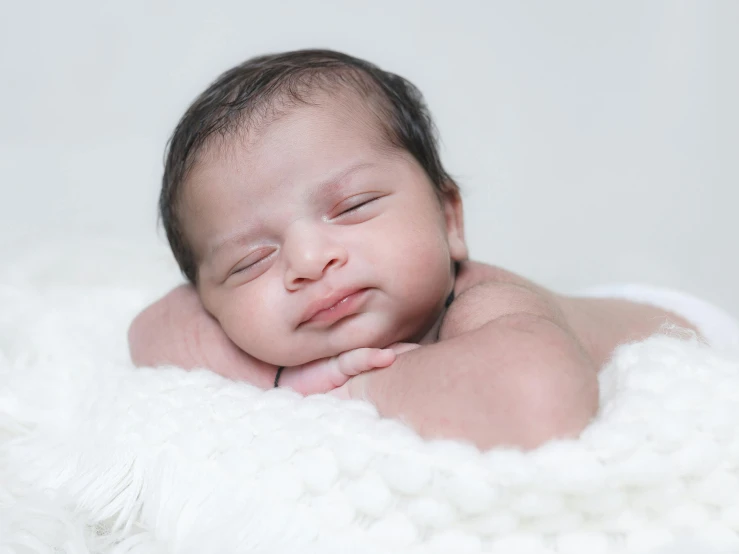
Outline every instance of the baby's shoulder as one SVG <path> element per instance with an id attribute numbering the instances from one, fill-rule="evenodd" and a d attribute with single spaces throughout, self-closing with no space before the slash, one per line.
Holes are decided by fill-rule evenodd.
<path id="1" fill-rule="evenodd" d="M 465 261 L 460 265 L 455 286 L 455 295 L 460 298 L 463 294 L 481 301 L 506 304 L 512 302 L 518 302 L 527 298 L 537 298 L 549 302 L 554 300 L 557 295 L 553 292 L 517 274 L 497 266 L 473 261 Z"/>
<path id="2" fill-rule="evenodd" d="M 460 334 L 477 328 L 494 319 L 519 313 L 550 317 L 559 315 L 559 307 L 555 294 L 518 275 L 498 267 L 477 262 L 464 262 L 459 269 L 455 292 L 457 297 L 445 316 L 440 337 Z"/>
<path id="3" fill-rule="evenodd" d="M 524 278 L 500 267 L 480 262 L 472 261 L 465 261 L 460 263 L 457 275 L 455 290 L 458 295 L 464 292 L 468 289 L 474 286 L 485 283 L 506 283 L 519 284 L 527 282 Z"/>

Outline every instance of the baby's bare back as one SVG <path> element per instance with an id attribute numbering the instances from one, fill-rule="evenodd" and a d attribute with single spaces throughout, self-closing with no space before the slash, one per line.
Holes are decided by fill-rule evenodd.
<path id="1" fill-rule="evenodd" d="M 527 304 L 534 307 L 546 305 L 551 313 L 557 314 L 559 324 L 569 328 L 598 368 L 602 368 L 619 345 L 644 339 L 657 332 L 666 324 L 698 332 L 694 325 L 679 316 L 656 307 L 620 299 L 596 298 L 586 298 L 557 294 L 513 273 L 497 267 L 476 262 L 465 262 L 461 267 L 455 291 L 460 298 L 466 293 L 475 293 L 476 299 L 461 313 L 449 313 L 453 321 L 445 322 L 445 326 L 454 328 L 453 334 L 461 334 L 469 324 L 473 326 L 476 318 L 489 319 L 490 313 L 474 313 L 477 305 L 484 305 L 504 316 L 508 310 L 512 312 Z"/>

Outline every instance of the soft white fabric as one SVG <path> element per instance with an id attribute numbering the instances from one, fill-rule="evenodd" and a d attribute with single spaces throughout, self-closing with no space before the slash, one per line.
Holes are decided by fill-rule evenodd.
<path id="1" fill-rule="evenodd" d="M 379 419 L 369 405 L 318 396 L 303 399 L 287 390 L 262 391 L 201 371 L 133 369 L 127 359 L 124 330 L 135 312 L 178 280 L 163 248 L 148 250 L 124 243 L 80 238 L 52 243 L 5 243 L 0 282 L 0 552 L 230 553 L 235 552 L 498 552 L 502 553 L 739 552 L 739 353 L 715 351 L 693 340 L 659 337 L 621 348 L 601 377 L 601 412 L 579 440 L 552 442 L 529 454 L 506 448 L 483 453 L 458 442 L 425 442 L 398 423 Z"/>

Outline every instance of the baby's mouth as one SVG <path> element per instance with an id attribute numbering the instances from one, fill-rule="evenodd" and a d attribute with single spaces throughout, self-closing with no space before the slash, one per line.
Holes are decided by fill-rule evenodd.
<path id="1" fill-rule="evenodd" d="M 346 290 L 340 291 L 311 304 L 298 327 L 307 326 L 324 327 L 328 327 L 345 318 L 356 314 L 358 310 L 362 307 L 368 295 L 369 288 Z"/>

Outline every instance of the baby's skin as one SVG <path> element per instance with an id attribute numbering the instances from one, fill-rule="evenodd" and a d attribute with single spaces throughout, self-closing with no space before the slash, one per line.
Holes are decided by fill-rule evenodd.
<path id="1" fill-rule="evenodd" d="M 186 368 L 203 367 L 266 389 L 273 386 L 278 366 L 285 366 L 279 384 L 304 394 L 325 393 L 371 401 L 383 416 L 400 418 L 424 436 L 469 440 L 482 449 L 504 444 L 530 448 L 552 438 L 577 436 L 598 410 L 597 372 L 619 344 L 645 338 L 667 323 L 692 328 L 684 319 L 658 309 L 621 300 L 575 298 L 558 295 L 504 269 L 468 261 L 460 195 L 435 191 L 422 168 L 407 152 L 389 146 L 358 98 L 319 95 L 309 104 L 292 107 L 255 131 L 238 135 L 230 144 L 205 148 L 189 177 L 182 207 L 188 238 L 198 258 L 197 286 L 181 286 L 141 313 L 132 324 L 128 339 L 134 364 L 152 366 L 171 364 Z M 447 308 L 446 301 L 453 290 L 456 299 Z"/>
<path id="2" fill-rule="evenodd" d="M 284 370 L 279 383 L 303 394 L 327 393 L 346 398 L 361 398 L 373 402 L 383 415 L 402 418 L 425 436 L 468 439 L 482 449 L 502 444 L 532 448 L 551 438 L 577 436 L 597 411 L 597 373 L 618 345 L 647 338 L 667 323 L 696 331 L 686 320 L 660 309 L 617 299 L 588 299 L 557 295 L 503 269 L 475 262 L 463 262 L 455 288 L 457 298 L 442 321 L 438 350 L 400 343 L 387 350 L 357 349 L 342 356 L 357 354 L 344 370 L 335 371 L 325 359 Z M 137 366 L 175 365 L 187 369 L 208 368 L 230 379 L 246 381 L 265 389 L 273 387 L 277 367 L 248 355 L 229 339 L 217 321 L 206 312 L 194 287 L 183 284 L 144 311 L 132 325 L 129 337 L 132 357 Z M 469 362 L 490 334 L 513 346 L 494 349 L 496 357 Z M 451 360 L 456 349 L 444 352 L 444 341 L 474 332 L 471 351 Z M 428 353 L 421 359 L 409 359 L 414 354 Z M 437 364 L 437 351 L 447 365 Z M 361 378 L 349 378 L 362 372 Z"/>

